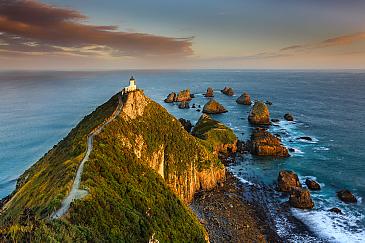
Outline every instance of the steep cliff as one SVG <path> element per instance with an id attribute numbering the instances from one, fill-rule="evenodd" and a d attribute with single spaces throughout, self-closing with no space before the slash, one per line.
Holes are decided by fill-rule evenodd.
<path id="1" fill-rule="evenodd" d="M 183 129 L 178 121 L 159 105 L 145 96 L 142 91 L 136 91 L 123 96 L 123 108 L 121 114 L 103 129 L 101 133 L 94 137 L 93 149 L 85 166 L 80 187 L 88 192 L 87 196 L 72 203 L 69 212 L 60 219 L 50 220 L 49 216 L 58 208 L 70 189 L 77 169 L 86 147 L 86 138 L 90 131 L 112 114 L 118 104 L 116 95 L 86 118 L 64 139 L 20 177 L 17 188 L 10 200 L 4 206 L 0 216 L 0 236 L 9 240 L 18 240 L 31 239 L 41 241 L 129 241 L 145 242 L 152 238 L 162 241 L 188 241 L 201 242 L 206 240 L 205 231 L 196 218 L 183 202 L 189 202 L 197 190 L 212 188 L 225 177 L 225 170 L 217 156 L 209 151 L 203 141 L 192 136 Z"/>

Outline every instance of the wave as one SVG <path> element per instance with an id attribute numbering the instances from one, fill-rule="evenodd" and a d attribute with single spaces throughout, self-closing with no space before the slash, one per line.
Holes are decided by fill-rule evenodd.
<path id="1" fill-rule="evenodd" d="M 350 215 L 352 214 L 348 211 L 349 215 L 338 215 L 331 212 L 322 210 L 320 211 L 312 210 L 308 211 L 293 208 L 291 210 L 294 216 L 300 220 L 305 224 L 316 234 L 320 237 L 330 242 L 352 242 L 357 243 L 364 242 L 365 236 L 365 229 L 361 228 L 355 223 L 360 220 L 365 216 Z"/>

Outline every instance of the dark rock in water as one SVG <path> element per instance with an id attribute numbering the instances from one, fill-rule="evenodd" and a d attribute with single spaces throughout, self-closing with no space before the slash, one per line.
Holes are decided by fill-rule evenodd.
<path id="1" fill-rule="evenodd" d="M 198 105 L 198 108 L 201 108 L 201 105 Z"/>
<path id="2" fill-rule="evenodd" d="M 291 113 L 287 113 L 284 115 L 284 119 L 288 121 L 293 121 L 294 119 L 293 115 Z"/>
<path id="3" fill-rule="evenodd" d="M 271 122 L 277 123 L 281 121 L 280 120 L 275 118 L 274 118 L 270 120 L 272 121 Z"/>
<path id="4" fill-rule="evenodd" d="M 213 99 L 212 99 L 206 103 L 203 108 L 203 113 L 211 114 L 215 114 L 224 113 L 228 111 L 219 103 Z"/>
<path id="5" fill-rule="evenodd" d="M 196 111 L 200 112 L 202 110 L 198 109 Z"/>
<path id="6" fill-rule="evenodd" d="M 172 103 L 175 102 L 176 98 L 176 93 L 172 92 L 173 93 L 170 93 L 164 101 L 164 102 L 168 103 Z"/>
<path id="7" fill-rule="evenodd" d="M 272 103 L 273 102 L 268 101 L 265 102 L 266 105 L 270 105 L 271 107 Z"/>
<path id="8" fill-rule="evenodd" d="M 289 192 L 294 188 L 301 188 L 302 186 L 296 173 L 292 171 L 285 170 L 281 170 L 283 171 L 280 171 L 277 179 L 278 187 L 278 191 L 285 192 Z"/>
<path id="9" fill-rule="evenodd" d="M 303 137 L 298 137 L 297 140 L 304 140 L 308 141 L 312 141 L 314 140 L 310 137 L 308 136 L 301 136 Z"/>
<path id="10" fill-rule="evenodd" d="M 210 87 L 208 87 L 207 92 L 203 95 L 206 97 L 214 97 L 214 92 L 212 88 Z"/>
<path id="11" fill-rule="evenodd" d="M 194 103 L 191 108 L 196 108 L 196 105 Z"/>
<path id="12" fill-rule="evenodd" d="M 310 190 L 320 190 L 321 188 L 319 183 L 315 181 L 310 179 L 306 179 L 305 183 Z"/>
<path id="13" fill-rule="evenodd" d="M 190 94 L 190 98 L 195 98 L 195 94 Z"/>
<path id="14" fill-rule="evenodd" d="M 340 209 L 336 207 L 332 208 L 328 211 L 338 214 L 343 214 L 341 209 Z"/>
<path id="15" fill-rule="evenodd" d="M 232 88 L 230 87 L 226 87 L 222 90 L 221 91 L 222 93 L 229 96 L 233 96 L 234 94 L 234 92 Z"/>
<path id="16" fill-rule="evenodd" d="M 290 151 L 288 152 L 295 152 L 295 150 L 296 149 L 292 148 L 287 149 Z"/>
<path id="17" fill-rule="evenodd" d="M 268 107 L 262 102 L 260 101 L 256 101 L 249 114 L 248 119 L 251 124 L 258 125 L 270 125 L 270 113 Z"/>
<path id="18" fill-rule="evenodd" d="M 249 151 L 248 143 L 247 145 L 244 141 L 238 140 L 237 143 L 237 152 L 242 154 L 248 151 Z"/>
<path id="19" fill-rule="evenodd" d="M 342 190 L 337 192 L 337 197 L 342 201 L 346 203 L 357 203 L 357 199 L 356 198 L 349 190 L 344 189 Z"/>
<path id="20" fill-rule="evenodd" d="M 190 108 L 189 103 L 190 102 L 182 101 L 184 102 L 180 102 L 180 105 L 179 103 L 178 108 L 183 109 L 189 109 Z"/>
<path id="21" fill-rule="evenodd" d="M 310 209 L 314 207 L 314 203 L 311 197 L 310 193 L 308 189 L 298 188 L 294 188 L 290 193 L 289 200 L 289 204 L 293 207 L 303 209 Z"/>
<path id="22" fill-rule="evenodd" d="M 276 133 L 273 135 L 280 138 L 282 136 L 280 134 Z"/>
<path id="23" fill-rule="evenodd" d="M 179 119 L 179 120 L 182 125 L 186 131 L 190 133 L 193 126 L 190 120 L 186 120 L 182 118 Z"/>
<path id="24" fill-rule="evenodd" d="M 179 102 L 185 101 L 189 101 L 193 98 L 191 98 L 190 90 L 188 89 L 184 90 L 181 90 L 176 97 L 176 101 Z"/>
<path id="25" fill-rule="evenodd" d="M 281 142 L 280 138 L 276 137 L 270 133 L 260 128 L 256 128 L 252 133 L 250 141 L 250 148 L 252 155 L 263 156 L 285 157 L 289 157 L 289 154 L 287 148 L 281 144 Z"/>
<path id="26" fill-rule="evenodd" d="M 239 104 L 247 105 L 251 105 L 251 100 L 250 95 L 246 92 L 245 92 L 238 98 L 237 98 L 236 102 Z"/>

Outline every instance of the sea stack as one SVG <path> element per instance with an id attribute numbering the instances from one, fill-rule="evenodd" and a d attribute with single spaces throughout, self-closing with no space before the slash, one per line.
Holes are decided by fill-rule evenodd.
<path id="1" fill-rule="evenodd" d="M 176 98 L 176 101 L 179 102 L 186 101 L 190 101 L 192 98 L 190 92 L 190 90 L 188 89 L 184 90 L 181 90 L 178 94 Z"/>
<path id="2" fill-rule="evenodd" d="M 256 125 L 270 125 L 270 115 L 269 110 L 267 106 L 264 102 L 260 101 L 256 101 L 249 114 L 248 119 L 251 124 Z"/>
<path id="3" fill-rule="evenodd" d="M 166 103 L 171 103 L 175 102 L 176 98 L 176 94 L 177 93 L 173 92 L 171 93 L 170 93 L 164 101 Z"/>
<path id="4" fill-rule="evenodd" d="M 249 141 L 251 153 L 254 155 L 261 156 L 285 157 L 289 157 L 289 153 L 287 148 L 283 145 L 282 144 L 280 138 L 277 137 L 266 131 L 265 129 L 261 128 L 256 128 L 252 133 L 250 143 Z"/>
<path id="5" fill-rule="evenodd" d="M 301 188 L 302 186 L 296 173 L 292 171 L 285 170 L 281 170 L 283 171 L 280 171 L 277 180 L 278 186 L 278 190 L 282 192 L 289 192 L 294 188 Z"/>
<path id="6" fill-rule="evenodd" d="M 238 98 L 237 98 L 236 102 L 239 104 L 247 105 L 251 105 L 251 100 L 250 95 L 246 92 L 245 92 Z"/>
<path id="7" fill-rule="evenodd" d="M 203 95 L 206 97 L 214 97 L 214 92 L 212 88 L 210 87 L 209 86 L 205 94 Z"/>
<path id="8" fill-rule="evenodd" d="M 222 90 L 221 91 L 222 93 L 228 96 L 233 96 L 234 94 L 234 92 L 232 88 L 230 87 L 226 87 Z"/>
<path id="9" fill-rule="evenodd" d="M 210 114 L 218 114 L 227 112 L 228 111 L 224 108 L 225 107 L 216 101 L 217 100 L 212 99 L 206 103 L 203 108 L 203 113 Z"/>

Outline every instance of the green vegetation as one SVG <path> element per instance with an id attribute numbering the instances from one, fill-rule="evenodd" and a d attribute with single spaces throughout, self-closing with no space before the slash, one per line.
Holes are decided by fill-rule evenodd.
<path id="1" fill-rule="evenodd" d="M 182 185 L 193 176 L 188 174 L 192 166 L 199 171 L 209 168 L 224 168 L 219 159 L 205 148 L 207 142 L 195 138 L 186 132 L 178 121 L 159 105 L 150 100 L 144 110 L 144 115 L 135 119 L 130 119 L 125 116 L 120 116 L 109 124 L 94 140 L 94 146 L 89 160 L 85 165 L 81 186 L 90 193 L 84 198 L 73 202 L 68 213 L 59 220 L 49 220 L 48 216 L 57 209 L 70 188 L 79 163 L 85 150 L 87 134 L 113 112 L 117 104 L 117 97 L 115 96 L 86 118 L 65 138 L 22 176 L 16 193 L 7 210 L 0 217 L 0 237 L 11 241 L 74 242 L 146 242 L 153 236 L 161 242 L 172 241 L 205 242 L 205 230 L 184 202 L 188 185 Z M 163 151 L 162 156 L 164 163 L 164 179 L 151 168 L 159 150 Z M 182 191 L 180 199 L 174 191 Z"/>
<path id="2" fill-rule="evenodd" d="M 233 144 L 237 141 L 237 138 L 232 130 L 223 124 L 217 121 L 212 119 L 210 116 L 203 114 L 193 129 L 192 134 L 197 137 L 206 141 L 204 144 L 212 151 L 218 149 L 223 143 L 228 145 Z"/>

